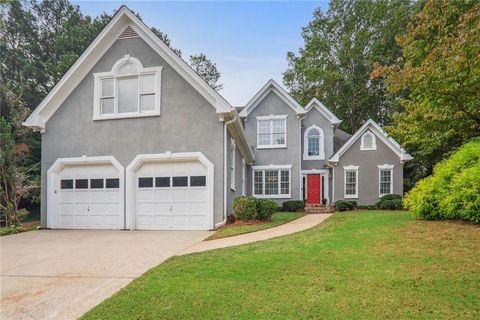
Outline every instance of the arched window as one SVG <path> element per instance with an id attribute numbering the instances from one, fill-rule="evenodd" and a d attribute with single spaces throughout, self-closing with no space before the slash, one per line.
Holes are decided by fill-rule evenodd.
<path id="1" fill-rule="evenodd" d="M 324 153 L 324 139 L 323 130 L 316 126 L 311 126 L 305 131 L 304 138 L 304 160 L 322 160 L 325 158 Z"/>
<path id="2" fill-rule="evenodd" d="M 374 134 L 370 131 L 366 131 L 362 136 L 361 141 L 361 145 L 360 149 L 363 150 L 376 150 L 376 138 Z"/>
<path id="3" fill-rule="evenodd" d="M 160 78 L 162 67 L 144 68 L 141 62 L 135 58 L 127 55 L 115 63 L 110 72 L 94 73 L 94 92 L 95 97 L 94 106 L 94 120 L 159 115 L 160 113 L 160 94 L 161 78 Z"/>

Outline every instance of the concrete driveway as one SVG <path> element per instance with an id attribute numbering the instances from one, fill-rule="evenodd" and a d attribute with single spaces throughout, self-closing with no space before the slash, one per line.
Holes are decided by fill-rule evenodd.
<path id="1" fill-rule="evenodd" d="M 121 231 L 67 230 L 41 230 L 0 237 L 1 260 L 0 271 L 1 302 L 0 319 L 74 319 L 80 316 L 152 267 L 156 266 L 168 258 L 208 237 L 213 232 L 203 231 Z"/>

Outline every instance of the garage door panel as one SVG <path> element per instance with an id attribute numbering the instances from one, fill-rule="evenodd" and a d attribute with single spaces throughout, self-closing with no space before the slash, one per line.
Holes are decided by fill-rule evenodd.
<path id="1" fill-rule="evenodd" d="M 162 188 L 157 190 L 156 190 L 154 194 L 154 201 L 157 202 L 164 203 L 162 202 L 169 203 L 171 200 L 171 192 L 169 188 Z"/>
<path id="2" fill-rule="evenodd" d="M 118 170 L 112 165 L 70 165 L 63 168 L 56 176 L 56 185 L 58 189 L 57 209 L 58 225 L 59 228 L 87 229 L 91 228 L 98 229 L 122 229 L 124 221 L 123 199 L 124 195 L 123 190 L 123 181 L 120 179 Z"/>
<path id="3" fill-rule="evenodd" d="M 141 190 L 137 192 L 137 202 L 141 202 L 139 203 L 146 202 L 153 202 L 155 194 L 153 190 L 139 189 Z"/>
<path id="4" fill-rule="evenodd" d="M 172 191 L 172 195 L 171 199 L 173 202 L 178 201 L 183 201 L 188 198 L 188 191 L 190 191 L 186 188 L 174 188 Z"/>
<path id="5" fill-rule="evenodd" d="M 205 188 L 199 189 L 191 188 L 190 191 L 190 198 L 192 201 L 205 200 L 207 196 L 207 191 Z"/>
<path id="6" fill-rule="evenodd" d="M 208 207 L 207 203 L 201 202 L 193 202 L 189 204 L 190 208 L 190 213 L 193 215 L 204 215 L 205 211 L 206 213 L 208 209 Z"/>
<path id="7" fill-rule="evenodd" d="M 207 169 L 200 161 L 181 161 L 179 162 L 170 162 L 146 163 L 139 167 L 135 176 L 136 227 L 140 229 L 178 229 L 182 230 L 195 229 L 208 229 L 210 224 L 208 220 L 210 216 L 208 211 L 210 207 L 209 202 L 209 194 L 206 182 Z M 139 179 L 146 176 L 153 177 L 153 186 L 149 189 L 149 195 L 153 192 L 153 197 L 145 195 L 145 188 L 141 188 L 139 184 Z M 154 203 L 153 216 L 147 219 L 146 215 L 152 213 L 151 208 L 146 206 Z"/>
<path id="8" fill-rule="evenodd" d="M 155 210 L 155 205 L 152 201 L 151 203 L 138 203 L 136 207 L 137 207 L 137 214 L 140 215 L 150 215 L 154 214 Z"/>

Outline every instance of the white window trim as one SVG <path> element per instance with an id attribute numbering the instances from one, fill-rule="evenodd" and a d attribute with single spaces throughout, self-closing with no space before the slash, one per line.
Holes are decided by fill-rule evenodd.
<path id="1" fill-rule="evenodd" d="M 304 135 L 304 147 L 303 160 L 325 160 L 324 143 L 325 139 L 323 130 L 319 127 L 315 125 L 311 126 L 305 130 Z M 308 133 L 314 129 L 318 130 L 320 134 L 320 138 L 319 155 L 315 156 L 312 156 L 308 155 Z"/>
<path id="2" fill-rule="evenodd" d="M 376 137 L 374 133 L 369 130 L 362 135 L 361 139 L 361 143 L 360 150 L 364 151 L 368 151 L 377 150 L 376 141 Z M 372 138 L 372 147 L 369 148 L 365 147 L 364 141 L 366 135 L 370 135 Z"/>
<path id="3" fill-rule="evenodd" d="M 393 179 L 394 181 L 393 171 L 394 165 L 384 164 L 382 165 L 378 165 L 379 170 L 378 171 L 378 179 L 379 193 L 379 197 L 385 196 L 385 195 L 389 194 L 393 194 Z M 381 171 L 390 171 L 390 192 L 385 194 L 382 194 L 381 191 Z"/>
<path id="4" fill-rule="evenodd" d="M 230 168 L 230 189 L 233 191 L 235 191 L 235 182 L 236 170 L 235 166 L 236 150 L 236 144 L 234 139 L 232 138 L 231 137 L 230 153 L 231 157 Z"/>
<path id="5" fill-rule="evenodd" d="M 344 198 L 349 199 L 353 199 L 358 198 L 359 183 L 358 176 L 358 172 L 359 166 L 356 166 L 350 165 L 348 166 L 344 166 Z M 346 172 L 355 172 L 356 176 L 356 186 L 355 194 L 351 195 L 347 195 L 346 192 Z"/>
<path id="6" fill-rule="evenodd" d="M 292 165 L 267 165 L 265 166 L 252 166 L 252 195 L 257 198 L 264 199 L 286 199 L 291 198 L 291 188 L 292 190 L 291 179 L 292 179 L 291 172 Z M 278 169 L 278 190 L 279 194 L 275 195 L 265 195 L 265 176 L 264 171 L 273 171 Z M 280 194 L 281 190 L 281 171 L 286 171 L 289 171 L 289 194 Z M 262 178 L 262 194 L 255 194 L 255 176 L 254 178 L 255 171 L 263 171 Z"/>
<path id="7" fill-rule="evenodd" d="M 257 121 L 257 149 L 265 149 L 286 148 L 287 146 L 287 115 L 269 115 L 267 116 L 258 116 L 256 117 Z M 273 138 L 273 129 L 272 120 L 284 120 L 285 142 L 284 144 L 276 144 L 274 145 L 272 140 Z M 271 144 L 265 145 L 261 145 L 259 141 L 259 128 L 258 121 L 270 121 L 270 139 Z"/>
<path id="8" fill-rule="evenodd" d="M 245 159 L 242 158 L 242 196 L 246 196 L 246 164 Z"/>
<path id="9" fill-rule="evenodd" d="M 144 68 L 141 62 L 137 59 L 128 55 L 126 55 L 117 61 L 110 72 L 94 73 L 94 107 L 93 120 L 103 120 L 129 118 L 142 117 L 159 116 L 161 108 L 161 75 L 163 67 L 161 66 L 148 68 Z M 143 75 L 150 75 L 154 75 L 154 86 L 155 102 L 153 110 L 123 113 L 118 113 L 118 85 L 116 79 L 124 77 L 136 76 L 140 78 Z M 113 96 L 114 102 L 114 114 L 101 114 L 101 92 L 102 80 L 106 79 L 110 79 L 114 80 L 114 92 Z M 139 73 L 118 76 L 117 72 L 125 63 L 133 63 L 136 67 Z M 140 109 L 140 79 L 139 82 L 138 105 Z"/>

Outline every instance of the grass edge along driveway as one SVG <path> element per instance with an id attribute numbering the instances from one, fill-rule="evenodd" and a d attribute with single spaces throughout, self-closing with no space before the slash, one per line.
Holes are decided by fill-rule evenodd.
<path id="1" fill-rule="evenodd" d="M 404 212 L 362 211 L 336 214 L 314 228 L 294 234 L 261 242 L 172 258 L 163 264 L 152 269 L 85 315 L 83 319 L 126 318 L 149 319 L 193 319 L 234 318 L 239 319 L 306 318 L 446 318 L 479 319 L 480 312 L 480 227 L 471 225 L 439 221 L 416 221 Z"/>
<path id="2" fill-rule="evenodd" d="M 271 221 L 258 222 L 251 224 L 234 224 L 226 225 L 220 228 L 213 234 L 205 240 L 212 240 L 243 234 L 264 230 L 278 226 L 297 219 L 306 215 L 302 212 L 277 212 L 272 215 Z"/>

